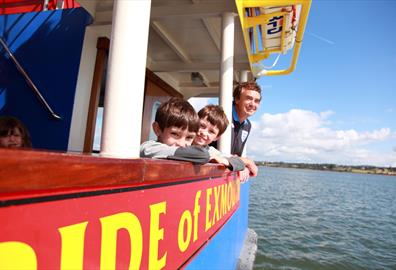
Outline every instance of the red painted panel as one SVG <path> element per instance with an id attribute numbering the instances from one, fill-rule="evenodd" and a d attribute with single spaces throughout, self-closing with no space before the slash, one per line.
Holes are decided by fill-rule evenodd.
<path id="1" fill-rule="evenodd" d="M 106 269 L 126 269 L 130 267 L 144 269 L 178 269 L 219 230 L 239 206 L 240 184 L 234 174 L 229 176 L 206 180 L 197 180 L 181 183 L 166 183 L 161 186 L 152 186 L 136 190 L 126 189 L 107 194 L 74 194 L 75 198 L 45 197 L 40 200 L 36 197 L 27 202 L 15 201 L 9 207 L 4 200 L 0 210 L 0 269 L 8 269 L 18 263 L 31 264 L 20 266 L 31 269 Z M 37 265 L 33 264 L 36 259 Z"/>
<path id="2" fill-rule="evenodd" d="M 44 0 L 0 0 L 0 15 L 9 14 L 19 13 L 36 12 L 43 10 Z M 74 0 L 64 0 L 63 7 L 64 9 L 71 8 L 76 8 L 81 6 Z M 49 0 L 48 5 L 48 10 L 55 10 L 56 8 L 57 0 Z"/>

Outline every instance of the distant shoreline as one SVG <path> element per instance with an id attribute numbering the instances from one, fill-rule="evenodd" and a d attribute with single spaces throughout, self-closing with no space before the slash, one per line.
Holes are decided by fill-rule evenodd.
<path id="1" fill-rule="evenodd" d="M 372 174 L 387 175 L 396 176 L 396 167 L 380 167 L 365 165 L 353 166 L 330 164 L 320 164 L 298 163 L 276 162 L 259 161 L 255 161 L 256 165 L 261 166 L 275 167 L 288 168 L 303 169 L 320 170 L 340 172 L 346 172 L 366 174 Z"/>

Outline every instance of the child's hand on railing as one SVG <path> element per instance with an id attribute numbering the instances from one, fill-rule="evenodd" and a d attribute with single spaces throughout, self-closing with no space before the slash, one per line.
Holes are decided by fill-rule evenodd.
<path id="1" fill-rule="evenodd" d="M 241 183 L 246 182 L 248 180 L 249 176 L 250 173 L 248 168 L 246 168 L 243 170 L 238 172 L 238 173 L 240 180 Z"/>
<path id="2" fill-rule="evenodd" d="M 230 165 L 230 164 L 227 158 L 216 155 L 214 155 L 210 157 L 210 162 L 222 164 L 226 166 L 227 167 L 231 166 Z"/>

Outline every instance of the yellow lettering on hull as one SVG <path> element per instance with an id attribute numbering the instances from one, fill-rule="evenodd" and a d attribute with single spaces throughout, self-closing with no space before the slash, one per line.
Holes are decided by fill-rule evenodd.
<path id="1" fill-rule="evenodd" d="M 122 229 L 126 229 L 130 235 L 131 252 L 129 268 L 131 270 L 140 268 L 142 255 L 143 243 L 143 237 L 141 225 L 138 218 L 133 213 L 125 212 L 101 218 L 100 219 L 102 227 L 101 250 L 100 269 L 115 270 L 116 266 L 116 257 L 117 235 L 118 230 Z"/>
<path id="2" fill-rule="evenodd" d="M 61 235 L 61 242 L 62 240 L 61 249 L 61 270 L 72 269 L 78 270 L 83 269 L 84 247 L 84 241 L 85 233 L 88 222 L 80 223 L 64 227 L 58 229 Z"/>
<path id="3" fill-rule="evenodd" d="M 166 264 L 167 251 L 159 260 L 158 257 L 158 253 L 159 247 L 158 242 L 164 239 L 164 229 L 160 228 L 159 221 L 159 216 L 166 213 L 166 202 L 162 202 L 156 204 L 150 205 L 150 235 L 149 258 L 149 263 L 148 268 L 154 270 L 158 269 L 162 269 Z"/>
<path id="4" fill-rule="evenodd" d="M 32 247 L 22 242 L 11 241 L 5 242 L 0 243 L 0 269 L 18 269 L 22 270 L 25 269 L 29 269 L 33 270 L 37 269 L 37 260 L 36 255 Z"/>

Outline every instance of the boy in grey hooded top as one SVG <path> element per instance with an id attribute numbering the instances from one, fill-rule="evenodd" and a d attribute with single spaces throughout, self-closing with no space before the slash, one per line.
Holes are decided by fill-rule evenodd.
<path id="1" fill-rule="evenodd" d="M 157 136 L 157 141 L 145 141 L 140 147 L 140 156 L 150 158 L 161 158 L 188 161 L 198 164 L 204 164 L 210 161 L 210 157 L 208 151 L 201 147 L 191 146 L 194 138 L 198 130 L 199 124 L 199 119 L 193 107 L 186 101 L 180 98 L 172 98 L 161 104 L 156 113 L 155 120 L 152 125 L 154 131 Z"/>
<path id="2" fill-rule="evenodd" d="M 195 145 L 191 146 L 199 129 L 200 123 L 200 119 L 192 106 L 186 101 L 180 98 L 173 98 L 160 105 L 156 113 L 155 120 L 152 127 L 157 137 L 157 141 L 148 141 L 143 143 L 140 148 L 140 157 L 162 158 L 192 162 L 198 164 L 204 164 L 211 161 L 223 164 L 231 170 L 236 171 L 245 169 L 243 162 L 241 163 L 235 158 L 227 158 L 217 149 L 206 146 Z"/>

